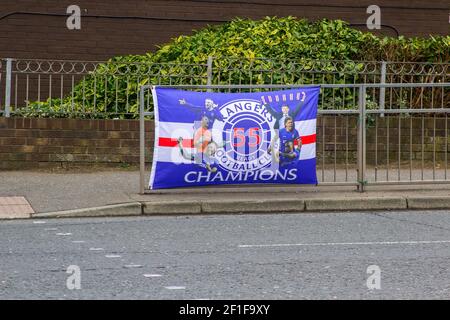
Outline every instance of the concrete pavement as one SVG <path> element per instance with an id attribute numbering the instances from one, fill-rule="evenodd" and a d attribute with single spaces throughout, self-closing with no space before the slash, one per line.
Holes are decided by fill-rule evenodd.
<path id="1" fill-rule="evenodd" d="M 138 195 L 139 172 L 133 170 L 93 170 L 89 172 L 72 171 L 4 171 L 0 172 L 0 197 L 16 197 L 21 196 L 28 200 L 34 211 L 33 217 L 66 217 L 156 214 L 196 214 L 241 213 L 257 212 L 262 213 L 285 212 L 307 212 L 369 210 L 423 209 L 450 209 L 450 185 L 398 186 L 373 186 L 367 188 L 367 192 L 361 193 L 357 192 L 355 187 L 329 186 L 277 186 L 273 185 L 232 187 L 228 186 L 197 188 L 188 188 L 152 191 L 144 195 Z M 2 218 L 14 218 L 10 214 Z"/>

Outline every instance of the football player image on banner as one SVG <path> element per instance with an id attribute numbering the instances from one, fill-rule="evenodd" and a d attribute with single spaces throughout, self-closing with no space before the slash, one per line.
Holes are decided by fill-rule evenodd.
<path id="1" fill-rule="evenodd" d="M 152 189 L 229 184 L 264 184 L 268 183 L 289 184 L 317 184 L 316 167 L 316 121 L 320 87 L 314 86 L 277 91 L 244 93 L 219 93 L 187 91 L 155 86 L 152 90 L 155 113 L 155 143 L 150 183 Z"/>

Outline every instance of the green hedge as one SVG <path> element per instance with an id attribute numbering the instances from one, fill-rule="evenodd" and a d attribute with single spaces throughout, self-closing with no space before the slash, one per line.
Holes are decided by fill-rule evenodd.
<path id="1" fill-rule="evenodd" d="M 100 66 L 75 87 L 74 92 L 63 99 L 54 99 L 43 102 L 31 102 L 28 109 L 16 113 L 25 116 L 73 116 L 76 112 L 78 117 L 112 117 L 133 118 L 138 108 L 138 86 L 149 83 L 172 84 L 206 84 L 206 67 L 199 67 L 195 72 L 204 76 L 193 79 L 188 78 L 192 71 L 192 64 L 206 64 L 209 55 L 214 57 L 214 70 L 226 68 L 230 58 L 236 58 L 240 67 L 220 73 L 220 81 L 217 74 L 213 74 L 215 84 L 222 83 L 246 83 L 261 84 L 269 82 L 283 84 L 292 83 L 307 84 L 313 81 L 297 71 L 294 66 L 289 67 L 289 63 L 300 62 L 305 70 L 316 60 L 345 60 L 343 70 L 351 70 L 352 78 L 338 79 L 337 83 L 358 82 L 358 72 L 364 67 L 353 61 L 373 61 L 448 62 L 450 58 L 450 36 L 421 38 L 389 37 L 380 38 L 371 33 L 359 31 L 350 27 L 346 22 L 338 20 L 322 20 L 315 22 L 290 17 L 282 18 L 268 17 L 258 21 L 236 19 L 226 24 L 210 26 L 195 32 L 190 36 L 180 36 L 152 53 L 115 57 Z M 259 73 L 253 74 L 249 70 L 275 68 L 273 60 L 285 65 L 283 72 L 268 74 Z M 323 71 L 336 72 L 336 66 L 323 62 Z M 350 95 L 335 98 L 351 101 L 355 98 Z M 148 78 L 137 75 L 143 70 L 149 73 Z M 323 77 L 325 82 L 337 81 L 329 77 Z M 109 112 L 115 112 L 117 107 L 117 115 Z M 179 75 L 172 78 L 168 75 Z M 106 111 L 110 113 L 101 115 Z"/>

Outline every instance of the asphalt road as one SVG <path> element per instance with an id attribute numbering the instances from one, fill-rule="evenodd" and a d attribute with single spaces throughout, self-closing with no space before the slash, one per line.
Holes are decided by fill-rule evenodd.
<path id="1" fill-rule="evenodd" d="M 450 211 L 423 212 L 298 214 L 266 215 L 238 215 L 80 219 L 0 221 L 0 299 L 272 299 L 450 299 Z M 369 276 L 366 269 L 371 265 L 379 266 L 381 289 L 368 289 L 366 281 Z M 71 264 L 80 267 L 80 289 L 69 290 L 67 281 L 72 275 L 66 272 Z M 71 277 L 69 283 L 77 284 Z"/>

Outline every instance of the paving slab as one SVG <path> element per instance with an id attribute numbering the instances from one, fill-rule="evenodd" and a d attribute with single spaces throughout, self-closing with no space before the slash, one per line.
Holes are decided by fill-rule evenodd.
<path id="1" fill-rule="evenodd" d="M 34 211 L 33 209 L 25 197 L 19 196 L 12 196 L 10 197 L 0 197 L 0 219 L 23 219 L 30 218 Z"/>
<path id="2" fill-rule="evenodd" d="M 306 211 L 341 211 L 364 210 L 390 210 L 407 209 L 407 205 L 406 198 L 398 196 L 400 197 L 386 197 L 342 198 L 309 199 L 305 201 Z"/>
<path id="3" fill-rule="evenodd" d="M 408 208 L 411 209 L 450 209 L 450 196 L 409 196 L 407 199 Z"/>
<path id="4" fill-rule="evenodd" d="M 63 218 L 86 217 L 101 217 L 124 216 L 136 216 L 142 214 L 142 207 L 141 203 L 137 202 L 129 202 L 131 203 L 120 204 L 98 207 L 87 208 L 53 212 L 46 213 L 42 213 L 33 215 L 33 218 Z"/>

